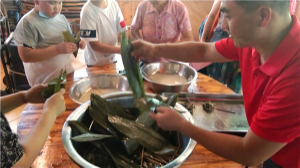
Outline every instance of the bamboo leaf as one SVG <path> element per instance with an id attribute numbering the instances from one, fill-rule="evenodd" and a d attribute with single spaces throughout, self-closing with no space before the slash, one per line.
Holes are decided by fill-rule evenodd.
<path id="1" fill-rule="evenodd" d="M 134 139 L 136 141 L 147 149 L 153 152 L 158 154 L 173 155 L 176 151 L 174 147 L 162 136 L 154 130 L 152 128 L 139 124 L 134 121 L 132 121 L 116 116 L 110 116 L 109 114 L 108 118 L 109 122 L 117 129 L 123 134 L 130 138 Z"/>
<path id="2" fill-rule="evenodd" d="M 88 111 L 91 117 L 100 125 L 106 130 L 116 137 L 119 138 L 120 138 L 120 135 L 116 129 L 108 122 L 107 115 L 104 114 L 101 110 L 97 110 L 97 111 L 90 106 L 89 105 Z"/>
<path id="3" fill-rule="evenodd" d="M 63 70 L 61 70 L 60 73 L 59 77 L 57 79 L 54 90 L 54 93 L 57 93 L 60 89 L 61 87 L 60 86 L 62 82 L 62 79 L 61 79 L 63 75 Z"/>
<path id="4" fill-rule="evenodd" d="M 135 98 L 138 98 L 145 97 L 145 93 L 144 86 L 141 73 L 140 74 L 140 69 L 137 61 L 131 56 L 131 52 L 133 49 L 133 47 L 131 43 L 128 39 L 125 32 L 123 32 L 121 36 L 121 54 L 123 62 L 123 63 L 128 81 Z"/>
<path id="5" fill-rule="evenodd" d="M 125 108 L 125 109 L 121 107 L 120 106 L 109 102 L 104 99 L 100 96 L 96 94 L 91 94 L 90 98 L 91 100 L 91 106 L 96 110 L 100 110 L 106 115 L 108 114 L 113 115 L 117 115 L 124 118 L 129 119 L 136 119 L 133 116 L 123 111 L 127 108 Z"/>
<path id="6" fill-rule="evenodd" d="M 70 139 L 78 142 L 85 142 L 94 141 L 101 140 L 106 138 L 110 138 L 114 136 L 110 135 L 98 134 L 89 133 L 85 133 L 87 134 L 83 134 L 76 136 L 75 136 Z"/>

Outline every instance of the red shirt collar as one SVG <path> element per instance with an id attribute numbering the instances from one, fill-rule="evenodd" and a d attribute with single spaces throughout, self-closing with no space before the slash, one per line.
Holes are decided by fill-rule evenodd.
<path id="1" fill-rule="evenodd" d="M 293 15 L 292 17 L 293 21 L 293 25 L 288 33 L 274 52 L 266 62 L 258 68 L 261 70 L 261 71 L 269 76 L 274 77 L 278 76 L 282 70 L 286 65 L 294 56 L 300 49 L 299 42 L 300 44 L 300 27 L 299 20 Z M 257 61 L 255 57 L 257 57 L 256 51 L 254 51 L 252 60 L 255 62 L 254 65 L 256 65 L 256 60 Z"/>

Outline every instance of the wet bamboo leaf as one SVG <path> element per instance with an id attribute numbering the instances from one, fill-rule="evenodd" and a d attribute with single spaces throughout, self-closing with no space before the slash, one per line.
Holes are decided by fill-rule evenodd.
<path id="1" fill-rule="evenodd" d="M 160 101 L 163 101 L 163 99 L 158 93 L 154 98 Z"/>
<path id="2" fill-rule="evenodd" d="M 123 145 L 125 149 L 128 154 L 131 154 L 141 145 L 133 139 L 126 137 L 122 140 L 123 144 Z"/>
<path id="3" fill-rule="evenodd" d="M 111 138 L 114 136 L 110 135 L 99 134 L 85 133 L 87 134 L 83 134 L 76 136 L 75 136 L 70 139 L 78 142 L 85 142 L 94 141 L 101 140 L 107 138 Z"/>
<path id="4" fill-rule="evenodd" d="M 136 164 L 131 160 L 125 157 L 122 157 L 122 158 L 114 152 L 109 150 L 107 146 L 104 146 L 105 149 L 108 154 L 110 155 L 114 162 L 117 168 L 130 168 L 128 167 L 132 168 L 130 167 L 135 168 L 139 168 L 140 166 Z"/>
<path id="5" fill-rule="evenodd" d="M 174 107 L 175 107 L 176 104 L 178 100 L 178 94 L 175 94 L 171 95 L 171 96 L 167 98 L 168 99 L 163 102 L 169 106 Z"/>
<path id="6" fill-rule="evenodd" d="M 121 54 L 123 62 L 124 67 L 126 72 L 126 76 L 128 80 L 130 86 L 135 98 L 138 98 L 145 97 L 145 93 L 144 86 L 141 73 L 140 74 L 140 69 L 139 65 L 135 59 L 131 56 L 131 52 L 133 49 L 131 42 L 128 39 L 125 32 L 124 31 L 121 35 Z"/>
<path id="7" fill-rule="evenodd" d="M 120 135 L 116 129 L 108 122 L 107 115 L 104 114 L 101 110 L 102 109 L 98 109 L 97 111 L 90 106 L 89 105 L 88 111 L 91 117 L 100 125 L 106 130 L 113 135 L 118 138 L 120 138 Z"/>
<path id="8" fill-rule="evenodd" d="M 127 113 L 125 113 L 123 108 L 115 104 L 109 102 L 105 100 L 100 96 L 96 94 L 91 94 L 91 106 L 96 110 L 100 110 L 106 115 L 108 114 L 113 115 L 117 115 L 124 118 L 129 119 L 133 119 L 135 118 L 131 115 Z"/>
<path id="9" fill-rule="evenodd" d="M 147 149 L 157 154 L 172 155 L 175 153 L 175 148 L 163 137 L 154 130 L 152 128 L 139 124 L 134 121 L 132 121 L 116 116 L 110 116 L 109 114 L 108 118 L 109 122 L 123 134 L 130 138 L 135 140 Z"/>
<path id="10" fill-rule="evenodd" d="M 87 127 L 82 123 L 78 121 L 69 120 L 68 123 L 68 125 L 73 129 L 71 130 L 75 129 L 81 134 L 91 133 L 93 132 L 89 131 Z M 103 147 L 101 143 L 98 143 L 94 141 L 90 141 L 90 143 L 96 147 L 101 150 L 104 150 Z"/>

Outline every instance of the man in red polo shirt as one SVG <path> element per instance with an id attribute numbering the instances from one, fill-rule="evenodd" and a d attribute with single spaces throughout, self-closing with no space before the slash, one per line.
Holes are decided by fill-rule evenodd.
<path id="1" fill-rule="evenodd" d="M 284 167 L 293 168 L 300 167 L 300 24 L 297 18 L 289 14 L 289 1 L 227 1 L 223 0 L 221 6 L 221 10 L 225 16 L 222 27 L 227 31 L 230 37 L 215 43 L 209 43 L 189 42 L 178 44 L 153 44 L 141 41 L 137 41 L 133 42 L 134 50 L 131 55 L 141 57 L 146 56 L 150 57 L 159 55 L 163 57 L 176 59 L 180 61 L 189 62 L 224 62 L 238 60 L 240 61 L 245 109 L 250 128 L 244 138 L 232 135 L 224 134 L 208 131 L 191 124 L 171 109 L 166 107 L 157 108 L 158 114 L 151 114 L 150 117 L 154 118 L 160 127 L 167 130 L 177 130 L 192 138 L 205 147 L 215 153 L 221 156 L 248 166 L 256 166 L 271 157 L 271 167 Z"/>

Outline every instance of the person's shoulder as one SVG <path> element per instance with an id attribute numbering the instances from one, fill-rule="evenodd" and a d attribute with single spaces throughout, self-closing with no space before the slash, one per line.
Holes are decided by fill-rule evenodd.
<path id="1" fill-rule="evenodd" d="M 58 14 L 57 17 L 59 20 L 66 21 L 68 22 L 67 17 L 66 19 L 65 15 L 61 14 Z"/>
<path id="2" fill-rule="evenodd" d="M 119 6 L 118 3 L 114 0 L 112 0 L 110 1 L 112 5 L 117 6 Z"/>
<path id="3" fill-rule="evenodd" d="M 20 20 L 19 22 L 22 22 L 20 23 L 25 22 L 30 22 L 38 17 L 37 16 L 37 15 L 35 11 L 33 10 L 30 11 L 23 16 Z"/>
<path id="4" fill-rule="evenodd" d="M 148 0 L 144 0 L 138 4 L 138 8 L 143 8 L 147 7 L 147 6 L 150 2 Z"/>
<path id="5" fill-rule="evenodd" d="M 89 1 L 87 2 L 86 2 L 82 8 L 81 12 L 80 13 L 81 16 L 94 15 L 91 13 L 95 12 L 95 9 L 92 8 L 92 5 L 90 1 Z"/>
<path id="6" fill-rule="evenodd" d="M 147 0 L 144 0 L 138 4 L 137 9 L 140 11 L 146 11 L 147 10 L 147 6 L 151 3 Z"/>

